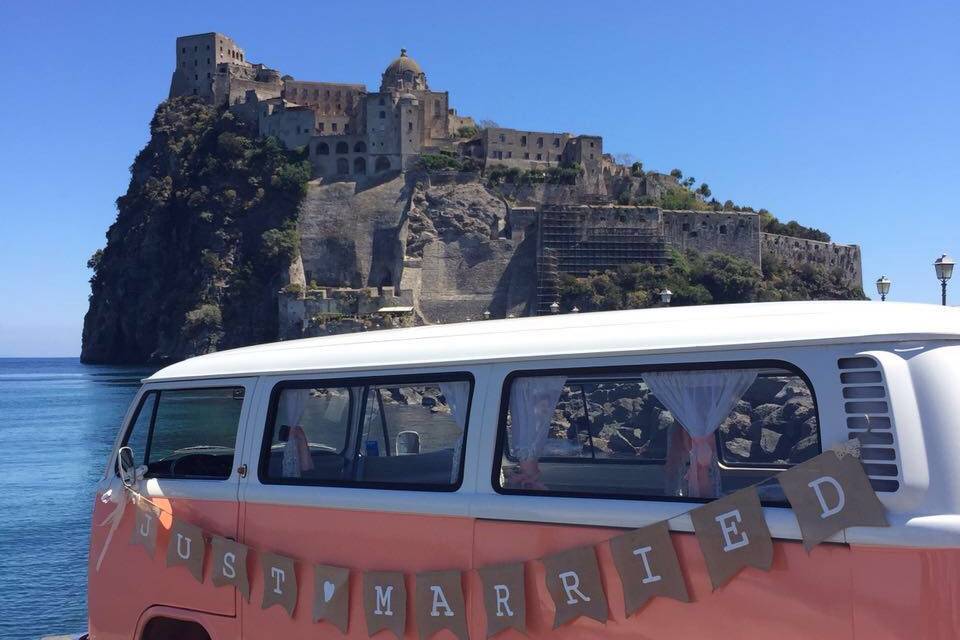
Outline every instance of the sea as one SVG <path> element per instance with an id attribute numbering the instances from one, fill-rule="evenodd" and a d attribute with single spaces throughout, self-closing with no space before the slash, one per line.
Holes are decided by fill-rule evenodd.
<path id="1" fill-rule="evenodd" d="M 155 370 L 143 367 L 91 365 L 81 364 L 78 358 L 0 358 L 0 640 L 36 639 L 45 635 L 86 632 L 87 613 L 86 590 L 88 545 L 95 484 L 104 471 L 107 458 L 124 415 L 142 380 Z"/>

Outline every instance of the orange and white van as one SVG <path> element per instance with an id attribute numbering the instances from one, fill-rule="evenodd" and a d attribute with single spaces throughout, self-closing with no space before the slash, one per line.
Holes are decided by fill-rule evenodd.
<path id="1" fill-rule="evenodd" d="M 342 637 L 328 622 L 312 622 L 313 563 L 351 568 L 349 638 L 368 638 L 362 606 L 360 571 L 404 571 L 463 569 L 470 638 L 485 639 L 485 616 L 475 567 L 525 560 L 528 635 L 532 638 L 698 638 L 861 639 L 960 638 L 960 310 L 892 303 L 823 302 L 753 304 L 567 315 L 422 327 L 282 342 L 201 356 L 167 367 L 145 380 L 125 419 L 97 493 L 122 492 L 115 459 L 121 446 L 131 447 L 138 470 L 137 490 L 173 514 L 218 535 L 296 559 L 300 595 L 292 618 L 281 607 L 261 608 L 263 588 L 256 552 L 250 557 L 251 598 L 211 583 L 208 556 L 202 585 L 181 567 L 165 567 L 166 532 L 161 529 L 154 558 L 131 544 L 134 510 L 128 508 L 97 571 L 108 528 L 97 526 L 115 506 L 96 499 L 89 568 L 89 633 L 94 640 L 179 638 L 194 639 Z M 864 466 L 888 514 L 890 528 L 850 528 L 806 554 L 796 519 L 772 475 L 852 437 L 861 438 Z M 686 512 L 694 505 L 757 482 L 776 547 L 770 572 L 749 568 L 714 592 Z M 618 533 L 668 518 L 692 603 L 656 598 L 634 616 L 624 616 L 622 589 L 605 541 Z M 552 631 L 553 608 L 538 558 L 547 554 L 595 542 L 611 617 L 605 625 L 583 618 Z M 693 420 L 702 394 L 711 394 L 714 409 Z M 405 638 L 419 638 L 409 598 Z M 522 637 L 511 629 L 500 637 Z"/>

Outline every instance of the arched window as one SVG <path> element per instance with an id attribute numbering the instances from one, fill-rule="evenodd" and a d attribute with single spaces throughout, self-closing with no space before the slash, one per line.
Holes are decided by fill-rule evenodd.
<path id="1" fill-rule="evenodd" d="M 354 152 L 362 153 L 367 151 L 367 149 L 366 145 L 364 141 L 358 141 L 354 146 Z"/>
<path id="2" fill-rule="evenodd" d="M 346 142 L 342 141 L 336 144 L 336 154 L 345 154 L 349 153 L 349 146 Z"/>
<path id="3" fill-rule="evenodd" d="M 388 157 L 381 156 L 376 159 L 375 166 L 375 172 L 379 173 L 390 170 L 391 166 L 391 163 Z"/>
<path id="4" fill-rule="evenodd" d="M 354 174 L 361 175 L 366 175 L 366 159 L 362 157 L 358 157 L 354 159 L 353 166 Z"/>
<path id="5" fill-rule="evenodd" d="M 345 158 L 337 158 L 337 174 L 341 175 L 345 175 L 349 174 L 349 161 Z"/>
<path id="6" fill-rule="evenodd" d="M 327 143 L 322 142 L 317 145 L 316 150 L 316 155 L 329 155 L 329 147 Z"/>

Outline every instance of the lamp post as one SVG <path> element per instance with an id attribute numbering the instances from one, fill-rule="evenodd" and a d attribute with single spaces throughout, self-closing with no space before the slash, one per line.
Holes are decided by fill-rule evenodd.
<path id="1" fill-rule="evenodd" d="M 550 310 L 551 314 L 558 314 L 560 309 L 560 306 L 558 301 L 554 301 L 554 302 L 550 304 Z"/>
<path id="2" fill-rule="evenodd" d="M 571 309 L 571 313 L 573 313 L 575 314 L 580 312 L 580 309 L 576 306 L 575 306 Z"/>
<path id="3" fill-rule="evenodd" d="M 881 276 L 876 282 L 876 287 L 878 292 L 881 297 L 881 301 L 885 301 L 886 297 L 890 290 L 891 286 L 891 281 L 885 276 Z"/>
<path id="4" fill-rule="evenodd" d="M 659 292 L 661 303 L 665 306 L 669 306 L 672 298 L 673 292 L 668 289 L 669 288 L 665 288 Z"/>
<path id="5" fill-rule="evenodd" d="M 486 310 L 483 312 L 484 320 L 488 320 L 491 318 L 491 314 L 489 310 Z"/>
<path id="6" fill-rule="evenodd" d="M 934 265 L 937 278 L 940 279 L 942 291 L 942 305 L 946 307 L 947 301 L 947 282 L 952 276 L 955 262 L 944 253 L 939 258 L 935 260 Z"/>

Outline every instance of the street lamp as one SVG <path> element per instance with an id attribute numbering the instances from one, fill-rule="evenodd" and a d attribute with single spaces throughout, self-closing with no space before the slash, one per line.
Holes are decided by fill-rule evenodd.
<path id="1" fill-rule="evenodd" d="M 488 320 L 491 318 L 491 314 L 489 310 L 486 310 L 483 312 L 484 320 Z"/>
<path id="2" fill-rule="evenodd" d="M 891 286 L 891 281 L 885 276 L 881 276 L 876 282 L 876 287 L 878 292 L 881 297 L 881 301 L 885 301 L 886 297 L 890 290 Z"/>
<path id="3" fill-rule="evenodd" d="M 668 289 L 669 288 L 665 288 L 659 293 L 661 301 L 663 305 L 669 305 L 671 301 L 673 292 Z"/>
<path id="4" fill-rule="evenodd" d="M 934 263 L 935 270 L 937 278 L 940 280 L 942 289 L 942 305 L 946 306 L 947 302 L 947 282 L 952 276 L 955 262 L 944 253 Z"/>
<path id="5" fill-rule="evenodd" d="M 558 301 L 554 301 L 554 302 L 550 304 L 550 310 L 551 314 L 558 314 L 560 309 L 560 306 Z"/>
<path id="6" fill-rule="evenodd" d="M 580 310 L 578 307 L 574 306 L 571 310 L 571 312 L 575 314 L 580 312 Z"/>

